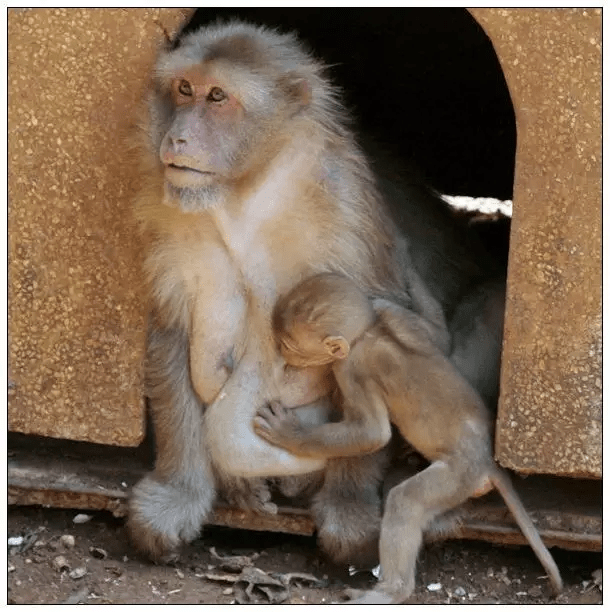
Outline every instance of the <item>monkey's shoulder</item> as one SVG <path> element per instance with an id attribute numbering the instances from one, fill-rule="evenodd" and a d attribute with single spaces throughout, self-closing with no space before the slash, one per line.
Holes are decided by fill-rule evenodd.
<path id="1" fill-rule="evenodd" d="M 398 378 L 401 372 L 408 368 L 410 358 L 417 356 L 417 351 L 407 348 L 390 332 L 382 324 L 378 322 L 363 335 L 358 341 L 353 344 L 349 357 L 351 370 L 363 377 L 379 379 L 388 378 Z"/>
<path id="2" fill-rule="evenodd" d="M 378 313 L 377 321 L 370 331 L 369 349 L 375 348 L 380 351 L 402 353 L 407 357 L 418 355 L 429 357 L 435 357 L 440 354 L 438 347 L 434 344 L 426 327 L 422 325 L 420 316 L 413 312 L 403 309 L 400 316 L 386 312 Z"/>

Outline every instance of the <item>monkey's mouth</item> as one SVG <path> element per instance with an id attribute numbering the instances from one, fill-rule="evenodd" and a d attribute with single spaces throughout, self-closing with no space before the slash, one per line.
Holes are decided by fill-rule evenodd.
<path id="1" fill-rule="evenodd" d="M 170 163 L 165 165 L 165 179 L 175 187 L 180 189 L 187 188 L 191 189 L 201 187 L 206 187 L 215 182 L 216 176 L 214 172 L 207 171 L 192 167 L 174 163 Z"/>
<path id="2" fill-rule="evenodd" d="M 167 169 L 176 170 L 184 172 L 191 172 L 202 175 L 207 176 L 213 175 L 213 172 L 200 170 L 196 168 L 171 163 L 166 166 Z"/>

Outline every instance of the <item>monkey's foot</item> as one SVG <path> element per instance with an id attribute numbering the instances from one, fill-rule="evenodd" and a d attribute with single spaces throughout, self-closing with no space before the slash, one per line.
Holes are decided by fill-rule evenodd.
<path id="1" fill-rule="evenodd" d="M 261 478 L 253 478 L 249 479 L 241 478 L 235 478 L 224 475 L 220 478 L 220 493 L 223 500 L 228 504 L 242 509 L 265 514 L 277 514 L 278 510 L 277 505 L 271 501 L 271 491 L 269 485 L 265 479 Z"/>
<path id="2" fill-rule="evenodd" d="M 309 497 L 319 490 L 324 481 L 324 471 L 320 471 L 309 474 L 295 476 L 279 477 L 275 479 L 277 488 L 283 496 L 290 498 L 303 497 Z"/>
<path id="3" fill-rule="evenodd" d="M 402 603 L 404 599 L 394 597 L 380 589 L 375 589 L 367 591 L 356 589 L 347 589 L 346 594 L 350 599 L 347 601 L 340 603 L 351 604 L 393 604 Z"/>
<path id="4" fill-rule="evenodd" d="M 378 562 L 378 548 L 380 528 L 380 517 L 379 506 L 374 504 L 368 504 L 362 500 L 329 500 L 327 504 L 322 501 L 325 496 L 318 496 L 313 508 L 318 528 L 318 539 L 320 547 L 335 563 L 344 564 L 357 564 L 361 566 L 375 566 Z"/>
<path id="5" fill-rule="evenodd" d="M 202 524 L 210 512 L 214 495 L 213 484 L 206 490 L 195 492 L 156 480 L 149 474 L 141 480 L 133 489 L 129 504 L 129 517 L 127 526 L 130 537 L 136 548 L 156 562 L 166 563 L 177 559 L 180 545 L 194 540 L 198 535 Z"/>

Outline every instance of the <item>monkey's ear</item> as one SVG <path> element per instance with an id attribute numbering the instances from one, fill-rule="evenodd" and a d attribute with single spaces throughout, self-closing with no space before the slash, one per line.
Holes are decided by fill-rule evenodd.
<path id="1" fill-rule="evenodd" d="M 289 75 L 282 78 L 280 84 L 282 91 L 286 97 L 291 103 L 295 104 L 300 108 L 308 107 L 312 98 L 312 94 L 311 87 L 307 79 L 301 76 L 293 75 Z"/>
<path id="2" fill-rule="evenodd" d="M 341 336 L 328 336 L 323 341 L 325 349 L 333 359 L 345 359 L 349 353 L 350 349 L 349 344 L 345 338 Z"/>

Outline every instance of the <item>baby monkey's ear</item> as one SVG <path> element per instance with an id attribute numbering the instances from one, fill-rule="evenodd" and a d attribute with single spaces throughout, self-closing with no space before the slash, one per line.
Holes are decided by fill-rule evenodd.
<path id="1" fill-rule="evenodd" d="M 328 336 L 323 341 L 325 349 L 333 359 L 345 359 L 349 353 L 350 349 L 349 343 L 347 341 L 343 336 Z"/>

